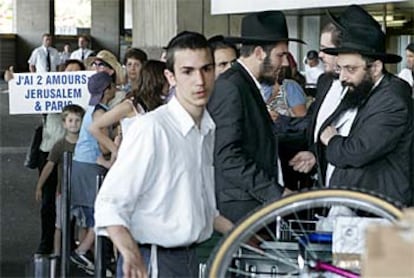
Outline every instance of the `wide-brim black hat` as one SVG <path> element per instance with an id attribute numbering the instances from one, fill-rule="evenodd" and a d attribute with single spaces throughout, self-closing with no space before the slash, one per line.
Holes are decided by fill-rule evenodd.
<path id="1" fill-rule="evenodd" d="M 331 21 L 338 27 L 341 31 L 345 29 L 349 29 L 349 24 L 359 24 L 364 25 L 375 26 L 381 28 L 380 24 L 365 10 L 361 7 L 357 5 L 349 5 L 339 16 L 335 16 L 331 11 L 327 9 L 326 12 Z"/>
<path id="2" fill-rule="evenodd" d="M 262 44 L 275 43 L 283 41 L 293 41 L 301 43 L 306 43 L 299 39 L 293 38 L 289 38 L 287 25 L 285 17 L 283 13 L 279 11 L 264 11 L 262 12 L 254 13 L 246 16 L 242 19 L 241 32 L 241 37 L 234 37 L 232 36 L 223 38 L 227 41 L 232 43 L 251 44 Z"/>
<path id="3" fill-rule="evenodd" d="M 343 53 L 358 53 L 362 55 L 380 60 L 385 63 L 398 63 L 402 60 L 401 56 L 394 54 L 386 53 L 385 48 L 385 34 L 380 29 L 375 26 L 371 26 L 364 24 L 347 23 L 347 27 L 342 32 L 342 39 L 341 46 L 336 48 L 328 48 L 321 50 L 324 52 L 331 55 L 337 55 Z"/>
<path id="4" fill-rule="evenodd" d="M 401 56 L 394 54 L 387 53 L 385 48 L 386 44 L 385 35 L 382 31 L 381 26 L 371 15 L 358 5 L 351 5 L 339 16 L 335 16 L 327 9 L 327 13 L 332 21 L 341 31 L 341 43 L 340 47 L 323 49 L 322 51 L 331 55 L 337 55 L 341 53 L 358 53 L 362 55 L 378 59 L 386 63 L 397 63 L 402 60 Z"/>

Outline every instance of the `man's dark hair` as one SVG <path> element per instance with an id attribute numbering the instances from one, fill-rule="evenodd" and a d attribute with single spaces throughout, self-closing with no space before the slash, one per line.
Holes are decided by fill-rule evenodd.
<path id="1" fill-rule="evenodd" d="M 370 68 L 375 61 L 378 60 L 379 60 L 384 64 L 384 62 L 382 60 L 375 57 L 365 56 L 366 55 L 361 55 L 363 60 L 364 60 L 367 66 L 367 68 Z M 387 72 L 387 71 L 384 65 L 383 65 L 382 70 L 382 72 L 383 74 Z"/>
<path id="2" fill-rule="evenodd" d="M 335 47 L 339 47 L 341 44 L 341 32 L 339 28 L 334 24 L 332 23 L 328 23 L 322 28 L 321 33 L 331 33 L 331 40 L 333 44 Z"/>
<path id="3" fill-rule="evenodd" d="M 131 48 L 126 51 L 124 59 L 124 64 L 126 64 L 128 58 L 132 58 L 140 61 L 142 64 L 148 60 L 148 58 L 147 53 L 142 50 L 138 48 Z"/>
<path id="4" fill-rule="evenodd" d="M 235 45 L 229 42 L 222 40 L 217 40 L 219 41 L 215 41 L 209 42 L 214 54 L 214 51 L 221 49 L 232 49 L 236 55 L 237 58 L 239 55 L 239 51 Z"/>
<path id="5" fill-rule="evenodd" d="M 411 43 L 407 45 L 406 50 L 410 50 L 409 51 L 414 53 L 414 43 Z"/>
<path id="6" fill-rule="evenodd" d="M 82 38 L 88 42 L 89 45 L 90 40 L 89 36 L 86 34 L 82 34 L 77 37 L 79 38 L 77 39 Z"/>
<path id="7" fill-rule="evenodd" d="M 174 73 L 175 52 L 179 50 L 190 49 L 194 50 L 199 49 L 207 49 L 210 53 L 213 62 L 214 58 L 211 49 L 207 40 L 202 34 L 195 32 L 183 31 L 170 40 L 167 46 L 166 64 L 166 68 L 170 71 Z"/>
<path id="8" fill-rule="evenodd" d="M 243 57 L 247 57 L 251 55 L 256 47 L 261 46 L 264 51 L 266 54 L 270 54 L 271 50 L 279 43 L 275 43 L 271 44 L 258 45 L 248 44 L 243 44 L 240 49 L 240 56 Z"/>
<path id="9" fill-rule="evenodd" d="M 64 65 L 64 69 L 65 69 L 69 66 L 67 65 L 73 64 L 77 64 L 80 68 L 82 70 L 86 70 L 85 64 L 80 61 L 81 60 L 75 59 L 69 59 L 65 61 Z"/>
<path id="10" fill-rule="evenodd" d="M 319 59 L 319 57 L 318 52 L 314 50 L 311 50 L 307 52 L 306 57 L 307 60 L 315 60 Z"/>

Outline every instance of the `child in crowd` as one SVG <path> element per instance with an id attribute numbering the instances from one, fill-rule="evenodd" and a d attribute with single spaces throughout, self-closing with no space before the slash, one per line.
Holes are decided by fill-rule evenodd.
<path id="1" fill-rule="evenodd" d="M 48 156 L 46 165 L 43 168 L 37 183 L 35 196 L 37 201 L 40 202 L 42 198 L 42 189 L 47 179 L 50 176 L 56 164 L 58 171 L 58 182 L 56 192 L 56 218 L 54 244 L 54 254 L 60 254 L 61 230 L 61 216 L 60 218 L 61 210 L 61 186 L 60 188 L 63 167 L 62 162 L 62 157 L 64 152 L 73 152 L 78 138 L 81 124 L 84 113 L 84 109 L 80 106 L 71 104 L 64 107 L 61 114 L 65 131 L 65 136 L 56 142 L 53 146 Z"/>
<path id="2" fill-rule="evenodd" d="M 93 230 L 94 224 L 94 203 L 96 195 L 96 179 L 97 175 L 105 175 L 106 169 L 96 164 L 96 160 L 101 155 L 109 152 L 101 147 L 89 131 L 89 126 L 96 120 L 109 110 L 108 103 L 115 97 L 116 87 L 112 78 L 107 72 L 103 71 L 95 74 L 90 77 L 88 83 L 88 88 L 91 95 L 88 107 L 83 120 L 78 141 L 75 148 L 72 165 L 71 186 L 71 212 L 76 218 L 79 226 L 87 230 L 85 237 L 81 240 L 79 245 L 70 257 L 72 261 L 88 273 L 94 273 L 94 268 L 93 259 L 85 255 L 87 251 L 92 249 L 95 235 Z"/>

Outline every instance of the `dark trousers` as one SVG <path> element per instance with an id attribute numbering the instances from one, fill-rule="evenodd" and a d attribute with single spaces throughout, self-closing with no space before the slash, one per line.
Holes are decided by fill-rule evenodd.
<path id="1" fill-rule="evenodd" d="M 38 248 L 37 253 L 45 254 L 49 254 L 53 252 L 54 238 L 56 215 L 56 209 L 55 200 L 56 196 L 57 176 L 57 170 L 56 165 L 52 172 L 46 181 L 42 189 L 42 199 L 40 212 L 41 220 L 41 236 L 40 243 Z M 47 161 L 48 153 L 40 151 L 39 161 L 40 159 L 39 176 Z"/>
<path id="2" fill-rule="evenodd" d="M 198 273 L 199 261 L 196 252 L 195 245 L 187 248 L 167 248 L 157 247 L 157 251 L 158 277 L 163 278 L 171 278 L 192 277 L 190 278 L 198 277 Z M 147 267 L 147 272 L 150 268 L 149 265 L 150 261 L 151 249 L 150 245 L 139 245 L 140 252 L 142 256 Z M 118 259 L 117 266 L 117 273 L 116 277 L 119 278 L 123 277 L 122 269 L 123 259 L 121 254 Z"/>

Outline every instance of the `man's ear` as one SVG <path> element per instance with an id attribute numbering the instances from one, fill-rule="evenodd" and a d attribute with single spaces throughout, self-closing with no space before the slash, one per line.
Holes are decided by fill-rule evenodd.
<path id="1" fill-rule="evenodd" d="M 176 85 L 176 82 L 174 73 L 167 69 L 164 70 L 164 75 L 166 78 L 170 86 L 171 87 Z"/>
<path id="2" fill-rule="evenodd" d="M 266 58 L 267 55 L 263 48 L 260 46 L 256 46 L 253 52 L 255 57 L 256 57 L 257 60 L 262 61 Z"/>

